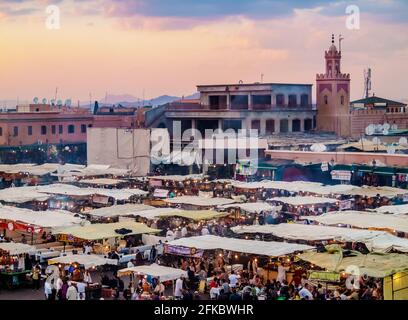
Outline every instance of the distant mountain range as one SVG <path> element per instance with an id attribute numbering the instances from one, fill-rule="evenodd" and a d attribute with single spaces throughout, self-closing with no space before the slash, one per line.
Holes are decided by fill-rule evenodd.
<path id="1" fill-rule="evenodd" d="M 164 95 L 160 96 L 150 99 L 146 99 L 144 100 L 134 96 L 127 94 L 121 95 L 109 95 L 98 101 L 100 105 L 113 105 L 113 104 L 117 105 L 119 104 L 123 106 L 139 106 L 148 105 L 153 107 L 162 105 L 171 102 L 182 99 L 182 97 L 174 96 Z M 183 97 L 185 99 L 199 99 L 199 93 L 195 93 L 188 96 Z"/>
<path id="2" fill-rule="evenodd" d="M 161 105 L 181 99 L 181 97 L 166 95 L 159 96 L 151 99 L 142 99 L 129 94 L 124 94 L 118 95 L 112 94 L 98 100 L 100 106 L 107 105 L 115 105 L 130 106 L 137 107 L 145 105 L 156 107 Z M 32 103 L 32 101 L 25 100 L 21 100 L 17 102 L 17 100 L 0 100 L 0 109 L 6 108 L 8 109 L 12 109 L 16 107 L 17 103 L 24 104 Z M 184 97 L 184 99 L 199 99 L 199 94 L 198 92 Z M 79 103 L 82 107 L 89 107 L 89 101 Z M 77 107 L 77 101 L 72 100 L 72 105 Z"/>

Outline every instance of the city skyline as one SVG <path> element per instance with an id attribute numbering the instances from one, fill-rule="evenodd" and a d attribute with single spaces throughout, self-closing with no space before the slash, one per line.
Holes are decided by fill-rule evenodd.
<path id="1" fill-rule="evenodd" d="M 356 99 L 363 97 L 363 72 L 368 66 L 373 69 L 373 94 L 399 100 L 407 99 L 404 77 L 408 70 L 407 62 L 408 52 L 407 18 L 402 14 L 408 4 L 395 0 L 373 1 L 369 0 L 349 1 L 287 1 L 283 4 L 272 1 L 201 1 L 197 3 L 182 1 L 110 1 L 106 0 L 46 1 L 4 0 L 0 5 L 0 35 L 3 42 L 0 64 L 0 100 L 17 99 L 30 101 L 34 96 L 51 98 L 58 86 L 58 96 L 62 99 L 89 101 L 89 92 L 93 99 L 102 99 L 106 94 L 128 94 L 147 99 L 165 94 L 179 96 L 193 94 L 197 84 L 217 83 L 266 82 L 315 83 L 315 75 L 324 71 L 323 53 L 330 45 L 331 34 L 336 33 L 336 46 L 339 33 L 345 38 L 342 44 L 343 61 L 342 72 L 351 73 L 351 98 Z M 346 7 L 353 4 L 360 9 L 360 30 L 346 29 Z M 54 4 L 60 9 L 60 29 L 51 30 L 46 27 L 47 14 L 46 7 Z"/>

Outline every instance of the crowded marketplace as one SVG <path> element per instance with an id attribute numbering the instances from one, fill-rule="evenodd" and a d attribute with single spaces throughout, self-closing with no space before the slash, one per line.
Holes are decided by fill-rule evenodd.
<path id="1" fill-rule="evenodd" d="M 135 177 L 123 169 L 44 164 L 40 165 L 4 165 L 0 167 L 1 182 L 0 199 L 0 297 L 11 294 L 16 298 L 29 294 L 31 298 L 53 300 L 220 300 L 225 301 L 288 300 L 408 300 L 408 190 L 392 187 L 343 184 L 329 185 L 308 181 L 283 181 L 263 180 L 254 182 L 231 179 L 217 179 L 201 174 Z"/>

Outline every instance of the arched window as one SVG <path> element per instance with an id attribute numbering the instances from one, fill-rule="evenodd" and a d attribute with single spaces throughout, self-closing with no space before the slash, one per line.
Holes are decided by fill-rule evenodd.
<path id="1" fill-rule="evenodd" d="M 271 134 L 275 132 L 275 123 L 274 119 L 270 119 L 266 120 L 266 130 L 265 128 L 266 134 Z"/>
<path id="2" fill-rule="evenodd" d="M 292 132 L 300 132 L 301 130 L 301 121 L 298 119 L 294 119 L 292 122 Z"/>
<path id="3" fill-rule="evenodd" d="M 324 104 L 327 105 L 328 103 L 328 97 L 326 94 L 324 97 Z"/>
<path id="4" fill-rule="evenodd" d="M 280 132 L 283 133 L 287 133 L 289 131 L 288 120 L 289 119 L 281 119 L 280 122 Z"/>
<path id="5" fill-rule="evenodd" d="M 343 94 L 341 97 L 341 105 L 344 105 L 344 101 L 345 101 Z"/>

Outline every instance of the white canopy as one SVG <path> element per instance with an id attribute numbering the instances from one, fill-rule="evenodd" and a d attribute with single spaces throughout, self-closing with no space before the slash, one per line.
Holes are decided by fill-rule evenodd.
<path id="1" fill-rule="evenodd" d="M 314 248 L 313 246 L 281 242 L 273 242 L 250 240 L 246 240 L 222 237 L 211 235 L 204 235 L 206 236 L 201 236 L 182 238 L 167 243 L 170 245 L 201 249 L 206 250 L 212 250 L 219 249 L 228 250 L 236 252 L 275 257 L 286 255 L 299 251 L 310 250 Z"/>
<path id="2" fill-rule="evenodd" d="M 84 266 L 87 269 L 107 264 L 112 265 L 117 265 L 118 260 L 114 259 L 109 259 L 99 255 L 91 254 L 67 254 L 69 255 L 52 258 L 48 260 L 48 264 L 68 264 L 77 263 Z"/>
<path id="3" fill-rule="evenodd" d="M 390 214 L 400 215 L 404 215 L 408 214 L 408 204 L 403 204 L 405 205 L 395 205 L 383 206 L 373 210 L 374 211 L 379 213 Z"/>
<path id="4" fill-rule="evenodd" d="M 216 206 L 229 204 L 237 202 L 234 199 L 220 198 L 217 197 L 213 198 L 194 196 L 179 196 L 181 197 L 177 197 L 163 200 L 166 202 L 174 204 L 185 204 L 199 206 Z"/>
<path id="5" fill-rule="evenodd" d="M 22 254 L 35 252 L 36 250 L 36 248 L 32 246 L 27 244 L 10 242 L 11 243 L 0 243 L 0 249 L 5 251 L 9 252 L 10 255 L 17 255 Z"/>
<path id="6" fill-rule="evenodd" d="M 0 219 L 8 220 L 13 221 L 20 221 L 24 223 L 46 228 L 67 227 L 81 224 L 85 221 L 79 218 L 80 217 L 75 217 L 73 213 L 63 210 L 59 210 L 35 211 L 28 209 L 20 208 L 9 206 L 0 206 Z"/>
<path id="7" fill-rule="evenodd" d="M 277 207 L 269 204 L 265 202 L 252 202 L 250 203 L 240 203 L 224 205 L 219 207 L 220 208 L 239 208 L 244 211 L 252 213 L 259 213 L 263 211 L 273 211 L 277 210 Z"/>
<path id="8" fill-rule="evenodd" d="M 408 239 L 400 238 L 392 235 L 387 232 L 380 231 L 356 229 L 318 225 L 309 225 L 293 223 L 282 223 L 284 224 L 272 225 L 263 225 L 237 226 L 230 229 L 236 233 L 242 234 L 245 233 L 254 233 L 271 234 L 278 237 L 290 240 L 322 241 L 325 240 L 335 240 L 343 242 L 361 242 L 365 243 L 368 249 L 375 252 L 388 252 L 393 249 L 403 252 L 408 252 Z"/>
<path id="9" fill-rule="evenodd" d="M 166 281 L 175 280 L 181 277 L 187 277 L 187 272 L 183 270 L 169 267 L 163 266 L 156 264 L 147 265 L 137 266 L 129 268 L 118 270 L 118 276 L 122 276 L 127 275 L 134 273 L 141 275 L 149 275 L 153 277 L 158 278 L 162 281 Z"/>
<path id="10" fill-rule="evenodd" d="M 149 176 L 148 179 L 155 180 L 171 181 L 182 182 L 189 180 L 201 180 L 205 178 L 207 176 L 200 174 L 192 174 L 190 175 L 175 175 L 155 176 Z"/>
<path id="11" fill-rule="evenodd" d="M 128 216 L 137 215 L 138 210 L 139 211 L 143 211 L 152 209 L 156 209 L 153 207 L 148 205 L 140 204 L 125 204 L 121 205 L 117 205 L 106 207 L 95 209 L 88 212 L 86 213 L 93 216 L 102 217 L 109 218 L 107 217 Z"/>
<path id="12" fill-rule="evenodd" d="M 77 182 L 84 184 L 99 185 L 108 185 L 112 186 L 128 182 L 125 180 L 116 179 L 108 178 L 97 178 L 93 179 L 82 179 Z"/>
<path id="13" fill-rule="evenodd" d="M 0 190 L 0 200 L 9 203 L 17 203 L 19 204 L 34 201 L 47 201 L 51 196 L 47 194 L 41 193 L 35 190 L 35 187 L 11 187 L 13 188 L 8 188 Z"/>
<path id="14" fill-rule="evenodd" d="M 335 212 L 329 212 L 319 216 L 304 216 L 300 218 L 319 222 L 320 223 L 328 225 L 333 225 L 340 224 L 349 225 L 360 228 L 366 228 L 389 229 L 408 233 L 408 216 L 402 215 L 387 215 L 379 213 L 366 212 L 362 211 L 339 211 Z"/>
<path id="15" fill-rule="evenodd" d="M 269 201 L 273 201 L 280 202 L 288 204 L 295 206 L 304 205 L 329 204 L 327 203 L 337 203 L 338 200 L 330 198 L 319 197 L 307 196 L 303 197 L 299 196 L 294 196 L 296 197 L 275 197 L 267 200 Z"/>

